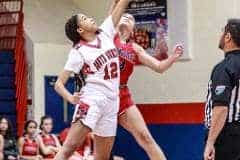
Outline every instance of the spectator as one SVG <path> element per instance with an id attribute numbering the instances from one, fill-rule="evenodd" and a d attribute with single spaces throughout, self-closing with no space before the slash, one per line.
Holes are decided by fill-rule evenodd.
<path id="1" fill-rule="evenodd" d="M 88 160 L 93 159 L 93 154 L 92 156 L 93 150 L 93 138 L 91 134 L 88 134 L 86 137 L 85 142 L 84 140 L 83 145 L 79 146 L 74 153 L 74 155 L 69 159 L 72 160 L 76 160 L 76 159 L 80 160 L 85 159 L 83 160 Z M 61 143 L 65 143 L 64 142 L 67 136 L 69 129 L 70 128 L 68 128 L 64 129 L 59 135 L 59 138 Z"/>
<path id="2" fill-rule="evenodd" d="M 3 152 L 4 140 L 2 135 L 0 133 L 0 160 L 3 160 L 4 156 L 3 157 Z"/>
<path id="3" fill-rule="evenodd" d="M 49 116 L 42 116 L 40 126 L 41 132 L 38 137 L 39 142 L 40 146 L 40 152 L 42 155 L 44 159 L 52 159 L 54 158 L 56 154 L 59 150 L 61 146 L 59 141 L 57 137 L 53 134 L 51 134 L 53 126 L 53 119 Z"/>
<path id="4" fill-rule="evenodd" d="M 16 141 L 13 135 L 11 122 L 5 117 L 0 117 L 0 134 L 3 136 L 4 140 L 3 155 L 4 153 L 4 160 L 14 160 L 18 159 L 18 153 Z"/>
<path id="5" fill-rule="evenodd" d="M 19 149 L 20 157 L 24 159 L 25 160 L 41 160 L 43 156 L 39 155 L 39 142 L 36 136 L 37 124 L 38 123 L 32 120 L 30 120 L 26 122 L 24 128 L 24 134 L 21 138 L 20 136 L 18 144 Z"/>

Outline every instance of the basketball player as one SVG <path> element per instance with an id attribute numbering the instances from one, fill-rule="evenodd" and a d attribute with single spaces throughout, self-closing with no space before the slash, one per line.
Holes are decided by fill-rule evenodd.
<path id="1" fill-rule="evenodd" d="M 73 122 L 69 131 L 69 133 L 60 151 L 55 158 L 57 160 L 67 160 L 72 154 L 76 148 L 78 146 L 82 144 L 87 134 L 91 131 L 93 131 L 95 135 L 95 160 L 108 160 L 109 158 L 116 133 L 117 121 L 117 114 L 119 107 L 119 62 L 118 55 L 113 40 L 116 32 L 115 28 L 120 20 L 121 16 L 128 4 L 130 0 L 119 0 L 119 1 L 112 13 L 103 23 L 99 29 L 94 20 L 82 14 L 72 16 L 67 22 L 65 26 L 66 35 L 73 43 L 73 47 L 70 52 L 69 56 L 63 71 L 59 76 L 55 86 L 56 91 L 64 98 L 73 104 L 77 105 L 73 118 Z M 82 89 L 80 93 L 72 95 L 64 86 L 72 73 L 79 73 L 81 69 L 86 75 L 87 73 L 86 84 Z"/>
<path id="2" fill-rule="evenodd" d="M 129 14 L 124 14 L 121 18 L 118 27 L 118 34 L 115 38 L 115 44 L 119 51 L 120 57 L 120 108 L 118 118 L 118 123 L 132 134 L 138 143 L 146 152 L 151 160 L 165 160 L 166 158 L 160 148 L 155 141 L 151 135 L 147 127 L 141 114 L 131 98 L 131 94 L 127 86 L 128 80 L 132 73 L 134 68 L 134 64 L 139 61 L 144 65 L 157 72 L 162 73 L 172 66 L 173 63 L 176 62 L 183 53 L 183 45 L 176 45 L 174 49 L 174 53 L 167 58 L 166 60 L 160 61 L 146 53 L 144 49 L 140 46 L 134 43 L 129 42 L 130 37 L 133 31 L 135 24 L 135 20 L 133 16 Z M 114 8 L 114 3 L 110 11 Z"/>

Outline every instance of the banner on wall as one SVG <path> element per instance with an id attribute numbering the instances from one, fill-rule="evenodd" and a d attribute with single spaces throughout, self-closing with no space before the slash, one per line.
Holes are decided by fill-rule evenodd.
<path id="1" fill-rule="evenodd" d="M 134 41 L 143 47 L 149 54 L 154 56 L 160 59 L 164 59 L 167 58 L 167 52 L 168 48 L 167 47 L 168 31 L 167 10 L 167 0 L 133 0 L 133 1 L 129 3 L 129 5 L 127 9 L 127 12 L 131 14 L 135 17 L 136 21 L 136 26 L 133 37 Z"/>

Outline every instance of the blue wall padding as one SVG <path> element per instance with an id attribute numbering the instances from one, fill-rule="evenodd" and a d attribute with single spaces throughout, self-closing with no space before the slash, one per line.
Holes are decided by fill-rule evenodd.
<path id="1" fill-rule="evenodd" d="M 12 75 L 11 77 L 7 76 L 6 77 L 2 76 L 0 78 L 0 88 L 14 88 L 15 86 L 14 78 Z"/>
<path id="2" fill-rule="evenodd" d="M 15 90 L 13 89 L 0 89 L 0 100 L 15 100 Z"/>
<path id="3" fill-rule="evenodd" d="M 204 129 L 203 125 L 199 124 L 194 124 L 174 125 L 168 124 L 170 125 L 150 125 L 148 126 L 154 138 L 164 151 L 168 159 L 169 160 L 202 160 L 204 135 Z M 123 156 L 127 160 L 147 160 L 149 159 L 142 149 L 139 147 L 131 135 L 127 131 L 120 127 L 119 127 L 113 151 L 113 154 Z"/>
<path id="4" fill-rule="evenodd" d="M 16 114 L 16 106 L 15 101 L 0 101 L 0 113 L 1 115 L 4 114 L 2 115 L 7 114 Z"/>
<path id="5" fill-rule="evenodd" d="M 8 51 L 0 51 L 0 63 L 14 63 L 14 54 L 12 52 Z"/>
<path id="6" fill-rule="evenodd" d="M 0 64 L 0 76 L 14 76 L 15 72 L 14 74 L 15 71 L 14 64 Z"/>

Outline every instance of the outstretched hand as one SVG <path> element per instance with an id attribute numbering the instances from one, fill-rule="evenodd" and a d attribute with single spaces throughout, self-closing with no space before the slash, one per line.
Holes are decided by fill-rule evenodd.
<path id="1" fill-rule="evenodd" d="M 173 50 L 174 54 L 173 55 L 176 60 L 180 58 L 183 54 L 184 53 L 184 49 L 183 44 L 176 44 Z"/>

